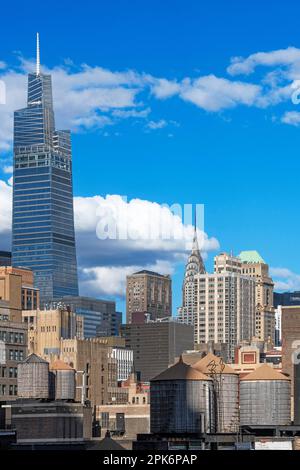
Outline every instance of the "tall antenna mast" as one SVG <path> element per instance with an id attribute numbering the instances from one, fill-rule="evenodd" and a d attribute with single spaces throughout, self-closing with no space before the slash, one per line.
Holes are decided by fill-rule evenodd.
<path id="1" fill-rule="evenodd" d="M 37 33 L 36 36 L 36 75 L 39 76 L 40 74 L 40 48 L 39 37 L 39 33 Z"/>

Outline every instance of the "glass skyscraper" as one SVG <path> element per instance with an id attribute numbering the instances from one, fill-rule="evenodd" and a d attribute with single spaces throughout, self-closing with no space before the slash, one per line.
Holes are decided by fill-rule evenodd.
<path id="1" fill-rule="evenodd" d="M 70 132 L 65 130 L 56 130 L 53 107 L 51 76 L 40 73 L 39 48 L 39 41 L 37 35 L 37 60 L 36 73 L 28 74 L 28 96 L 26 108 L 15 111 L 14 116 L 14 168 L 13 191 L 13 219 L 12 262 L 13 266 L 20 266 L 32 269 L 35 277 L 35 286 L 40 288 L 41 305 L 66 295 L 78 296 L 78 287 L 73 205 L 72 170 L 72 161 Z"/>

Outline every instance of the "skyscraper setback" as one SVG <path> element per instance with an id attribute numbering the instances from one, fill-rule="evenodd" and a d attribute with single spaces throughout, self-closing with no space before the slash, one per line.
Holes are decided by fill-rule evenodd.
<path id="1" fill-rule="evenodd" d="M 74 227 L 72 173 L 72 161 L 70 131 L 64 130 L 56 130 L 53 106 L 51 76 L 40 72 L 40 61 L 39 38 L 37 34 L 37 49 L 36 72 L 28 74 L 28 90 L 27 107 L 16 111 L 14 115 L 14 161 L 12 265 L 26 267 L 33 270 L 35 278 L 35 284 L 40 290 L 41 304 L 66 295 L 78 295 L 78 287 L 76 253 Z"/>

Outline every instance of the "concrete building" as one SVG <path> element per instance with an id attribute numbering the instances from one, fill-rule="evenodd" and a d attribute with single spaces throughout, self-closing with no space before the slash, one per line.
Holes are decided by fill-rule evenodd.
<path id="1" fill-rule="evenodd" d="M 81 338 L 83 337 L 83 317 L 76 314 L 67 309 L 57 308 L 59 309 L 47 310 L 29 310 L 21 312 L 23 321 L 28 327 L 28 347 L 29 353 L 33 353 L 37 354 L 50 362 L 60 357 L 61 339 L 71 339 L 76 337 Z"/>
<path id="2" fill-rule="evenodd" d="M 90 406 L 83 405 L 79 402 L 75 403 L 60 401 L 40 402 L 32 400 L 18 400 L 11 404 L 11 419 L 10 417 L 11 426 L 17 430 L 17 444 L 24 446 L 28 445 L 37 449 L 42 446 L 50 444 L 60 446 L 64 444 L 69 446 L 81 444 L 92 437 L 92 410 Z"/>
<path id="3" fill-rule="evenodd" d="M 102 337 L 97 337 L 102 343 L 110 347 L 109 352 L 112 358 L 117 364 L 117 381 L 119 382 L 126 381 L 130 375 L 133 371 L 133 351 L 125 347 L 125 338 L 118 336 L 104 336 Z"/>
<path id="4" fill-rule="evenodd" d="M 300 358 L 300 306 L 282 306 L 282 369 L 283 373 L 287 374 L 291 380 L 292 386 L 292 395 L 294 388 L 294 366 Z"/>
<path id="5" fill-rule="evenodd" d="M 137 378 L 137 374 L 132 372 L 126 381 L 122 382 L 121 386 L 128 390 L 128 404 L 137 405 L 142 404 L 144 405 L 149 403 L 149 399 L 150 389 L 148 383 L 140 382 Z"/>
<path id="6" fill-rule="evenodd" d="M 256 308 L 255 313 L 255 336 L 264 341 L 270 338 L 274 343 L 275 339 L 275 311 L 273 303 L 273 292 L 274 284 L 272 279 L 269 274 L 269 267 L 257 251 L 243 251 L 238 255 L 242 263 L 242 274 L 255 279 L 256 284 L 255 295 Z"/>
<path id="7" fill-rule="evenodd" d="M 127 380 L 133 370 L 133 351 L 124 347 L 125 348 L 118 347 L 114 347 L 111 352 L 112 356 L 117 362 L 117 378 L 118 382 Z"/>
<path id="8" fill-rule="evenodd" d="M 123 439 L 131 441 L 135 440 L 138 434 L 143 433 L 150 433 L 150 404 L 121 404 L 119 405 L 106 405 L 97 407 L 97 419 L 100 425 L 102 436 L 108 429 L 112 435 L 122 436 Z"/>
<path id="9" fill-rule="evenodd" d="M 196 316 L 197 308 L 196 286 L 195 281 L 195 274 L 205 274 L 205 267 L 201 255 L 198 244 L 197 236 L 196 227 L 195 228 L 192 249 L 191 253 L 188 259 L 185 269 L 185 273 L 182 288 L 182 306 L 178 308 L 178 318 L 180 322 L 189 324 L 194 326 L 194 320 Z"/>
<path id="10" fill-rule="evenodd" d="M 77 399 L 79 400 L 83 392 L 93 406 L 122 403 L 127 403 L 128 399 L 128 392 L 124 389 L 118 386 L 118 366 L 117 361 L 113 354 L 113 349 L 105 338 L 99 338 L 81 339 L 76 338 L 72 339 L 65 339 L 61 340 L 60 353 L 60 359 L 68 364 L 77 371 Z"/>
<path id="11" fill-rule="evenodd" d="M 144 270 L 127 276 L 126 299 L 126 319 L 127 323 L 132 323 L 132 312 L 141 312 L 148 313 L 152 321 L 172 316 L 172 296 L 171 279 L 169 275 L 163 275 L 150 271 Z"/>
<path id="12" fill-rule="evenodd" d="M 227 355 L 229 361 L 233 360 L 235 347 L 243 340 L 250 340 L 254 334 L 255 328 L 255 281 L 239 272 L 238 259 L 225 253 L 215 257 L 215 272 L 212 274 L 199 274 L 195 275 L 195 290 L 197 298 L 197 307 L 196 316 L 194 320 L 194 336 L 196 344 L 212 341 L 215 343 L 226 343 L 228 350 Z"/>
<path id="13" fill-rule="evenodd" d="M 150 432 L 150 416 L 149 393 L 149 387 L 145 387 L 143 383 L 137 381 L 136 374 L 132 373 L 128 379 L 120 385 L 127 390 L 128 397 L 128 401 L 126 404 L 97 406 L 97 420 L 99 420 L 102 436 L 107 430 L 113 435 L 122 436 L 122 440 L 127 440 L 131 441 L 136 439 L 138 433 L 146 433 Z"/>
<path id="14" fill-rule="evenodd" d="M 116 311 L 116 306 L 114 301 L 110 301 L 88 297 L 78 296 L 66 296 L 55 302 L 69 308 L 75 313 L 84 317 L 84 337 L 87 338 L 98 336 L 104 336 L 119 335 L 119 326 L 121 322 L 120 313 Z"/>
<path id="15" fill-rule="evenodd" d="M 5 406 L 5 427 L 17 430 L 17 448 L 26 448 L 26 446 L 36 449 L 51 445 L 59 446 L 64 445 L 73 446 L 92 438 L 92 409 L 88 403 L 74 402 L 74 371 L 61 361 L 54 363 L 50 372 L 49 363 L 35 354 L 32 354 L 18 364 L 18 398 Z M 52 375 L 56 380 L 51 380 Z M 68 375 L 69 371 L 73 373 Z"/>
<path id="16" fill-rule="evenodd" d="M 176 358 L 180 356 L 183 351 L 193 349 L 193 328 L 191 325 L 183 324 L 170 318 L 168 321 L 149 322 L 144 324 L 130 324 L 122 325 L 121 331 L 126 343 L 126 348 L 133 350 L 134 368 L 136 372 L 140 372 L 142 381 L 149 382 L 155 376 L 174 363 Z"/>

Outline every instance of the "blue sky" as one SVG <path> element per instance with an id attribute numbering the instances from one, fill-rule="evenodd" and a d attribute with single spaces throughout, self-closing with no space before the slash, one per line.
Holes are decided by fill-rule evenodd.
<path id="1" fill-rule="evenodd" d="M 272 268 L 279 288 L 300 288 L 299 220 L 298 205 L 300 108 L 291 101 L 292 87 L 297 88 L 297 76 L 300 66 L 299 6 L 292 1 L 266 3 L 233 1 L 200 2 L 196 1 L 86 1 L 80 6 L 68 1 L 52 2 L 51 6 L 30 0 L 26 2 L 16 1 L 1 7 L 0 49 L 1 75 L 8 89 L 18 90 L 6 105 L 0 105 L 0 137 L 2 141 L 0 179 L 2 183 L 2 209 L 9 191 L 8 182 L 11 155 L 9 130 L 12 107 L 21 105 L 26 96 L 26 75 L 34 56 L 35 32 L 40 31 L 42 64 L 53 73 L 54 94 L 59 124 L 73 129 L 74 194 L 83 198 L 77 202 L 89 210 L 95 196 L 120 195 L 158 203 L 205 203 L 205 230 L 209 240 L 216 238 L 220 244 L 210 243 L 206 265 L 211 270 L 213 257 L 219 251 L 257 249 Z M 144 256 L 141 249 L 124 246 L 120 249 L 99 244 L 95 266 L 84 252 L 84 243 L 89 237 L 83 230 L 78 234 L 81 266 L 93 270 L 82 274 L 84 293 L 114 296 L 123 288 L 120 270 L 127 273 L 134 266 L 164 266 L 173 273 L 174 313 L 179 305 L 184 260 L 181 249 L 174 254 L 156 247 Z M 82 73 L 76 85 L 76 92 L 88 89 L 74 110 L 71 80 Z M 85 84 L 88 72 L 109 71 L 109 77 L 97 76 L 93 85 Z M 59 104 L 59 86 L 64 83 L 64 106 Z M 8 230 L 3 221 L 2 234 L 3 245 L 7 245 Z M 120 288 L 116 292 L 100 286 L 115 282 Z M 95 88 L 103 90 L 99 95 L 93 95 Z M 94 270 L 105 265 L 106 272 Z M 124 310 L 124 303 L 120 299 L 118 306 Z M 115 265 L 118 271 L 107 270 Z"/>

